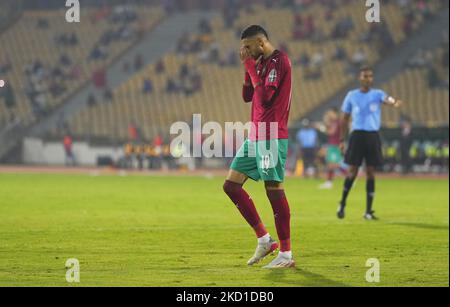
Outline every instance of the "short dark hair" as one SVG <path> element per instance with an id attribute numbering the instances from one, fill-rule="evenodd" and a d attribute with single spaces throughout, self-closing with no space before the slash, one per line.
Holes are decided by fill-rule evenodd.
<path id="1" fill-rule="evenodd" d="M 328 110 L 338 113 L 339 111 L 338 107 L 334 106 L 333 106 Z"/>
<path id="2" fill-rule="evenodd" d="M 264 35 L 268 40 L 269 38 L 269 37 L 265 29 L 262 27 L 258 25 L 252 25 L 248 27 L 242 32 L 241 39 L 242 40 L 248 38 L 253 37 L 257 35 Z"/>
<path id="3" fill-rule="evenodd" d="M 366 66 L 362 66 L 360 69 L 360 73 L 363 72 L 371 71 L 374 72 L 373 68 L 369 66 L 365 65 Z"/>

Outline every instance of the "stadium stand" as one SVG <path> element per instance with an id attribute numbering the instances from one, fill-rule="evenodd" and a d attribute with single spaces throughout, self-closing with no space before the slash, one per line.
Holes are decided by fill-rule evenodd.
<path id="1" fill-rule="evenodd" d="M 25 11 L 19 20 L 0 36 L 0 43 L 2 50 L 0 57 L 0 67 L 3 79 L 7 80 L 7 88 L 9 85 L 10 100 L 0 104 L 0 127 L 5 126 L 12 121 L 18 121 L 25 127 L 44 116 L 63 102 L 91 79 L 92 75 L 111 63 L 118 56 L 129 48 L 143 33 L 151 28 L 163 18 L 164 12 L 160 7 L 143 8 L 136 11 L 133 7 L 123 6 L 94 9 L 87 8 L 84 13 L 90 21 L 73 24 L 65 22 L 65 11 Z"/>
<path id="2" fill-rule="evenodd" d="M 405 70 L 396 76 L 393 80 L 382 86 L 387 92 L 397 97 L 401 97 L 406 103 L 404 107 L 400 110 L 385 110 L 383 115 L 385 119 L 386 126 L 392 127 L 396 127 L 402 118 L 406 118 L 414 123 L 430 128 L 444 126 L 448 125 L 449 119 L 449 77 L 448 54 L 448 40 L 443 46 L 435 50 L 428 51 L 418 50 L 410 60 Z"/>
<path id="3" fill-rule="evenodd" d="M 0 32 L 6 28 L 7 28 L 9 24 L 15 20 L 20 14 L 21 12 L 22 2 L 19 0 L 13 1 L 15 0 L 4 0 L 0 2 Z"/>

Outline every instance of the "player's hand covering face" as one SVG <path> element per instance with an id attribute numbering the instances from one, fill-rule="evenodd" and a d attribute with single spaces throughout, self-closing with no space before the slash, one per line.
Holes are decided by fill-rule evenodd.
<path id="1" fill-rule="evenodd" d="M 247 59 L 251 58 L 250 52 L 249 49 L 243 46 L 241 46 L 240 51 L 240 59 L 243 64 Z"/>
<path id="2" fill-rule="evenodd" d="M 265 45 L 260 37 L 255 37 L 253 38 L 247 38 L 242 40 L 241 43 L 240 55 L 242 63 L 243 62 L 248 58 L 252 58 L 255 60 L 259 60 L 264 53 L 263 45 Z"/>

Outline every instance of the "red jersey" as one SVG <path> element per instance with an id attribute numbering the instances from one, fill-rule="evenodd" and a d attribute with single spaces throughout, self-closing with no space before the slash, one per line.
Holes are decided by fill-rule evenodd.
<path id="1" fill-rule="evenodd" d="M 328 133 L 328 144 L 331 145 L 340 145 L 340 121 L 341 120 L 337 119 L 333 121 L 331 121 L 329 129 L 334 131 L 334 133 Z"/>
<path id="2" fill-rule="evenodd" d="M 65 136 L 63 139 L 63 144 L 66 151 L 71 151 L 73 142 L 71 137 L 69 136 Z"/>
<path id="3" fill-rule="evenodd" d="M 255 103 L 255 99 L 253 98 L 251 118 L 253 125 L 250 135 L 250 140 L 284 139 L 288 139 L 288 121 L 292 96 L 292 91 L 291 62 L 286 53 L 276 50 L 269 58 L 261 60 L 256 69 L 258 74 L 263 82 L 264 90 L 274 88 L 275 92 L 269 104 L 263 105 Z M 270 133 L 270 123 L 278 123 L 278 135 L 274 135 Z M 258 132 L 258 125 L 264 125 L 266 131 L 265 135 Z"/>

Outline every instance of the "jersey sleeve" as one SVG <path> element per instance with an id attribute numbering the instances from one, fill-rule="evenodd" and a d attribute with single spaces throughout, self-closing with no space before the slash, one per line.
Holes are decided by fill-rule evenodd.
<path id="1" fill-rule="evenodd" d="M 387 99 L 390 96 L 387 93 L 382 90 L 379 90 L 379 92 L 380 104 L 384 103 Z"/>
<path id="2" fill-rule="evenodd" d="M 282 57 L 271 60 L 277 62 L 273 64 L 275 65 L 271 65 L 270 70 L 266 77 L 265 83 L 265 87 L 272 87 L 278 89 L 279 86 L 284 76 L 284 75 L 288 68 L 288 63 L 286 63 L 286 59 Z"/>
<path id="3" fill-rule="evenodd" d="M 345 98 L 342 106 L 341 110 L 343 113 L 350 114 L 352 112 L 351 97 L 351 92 L 349 92 Z"/>

